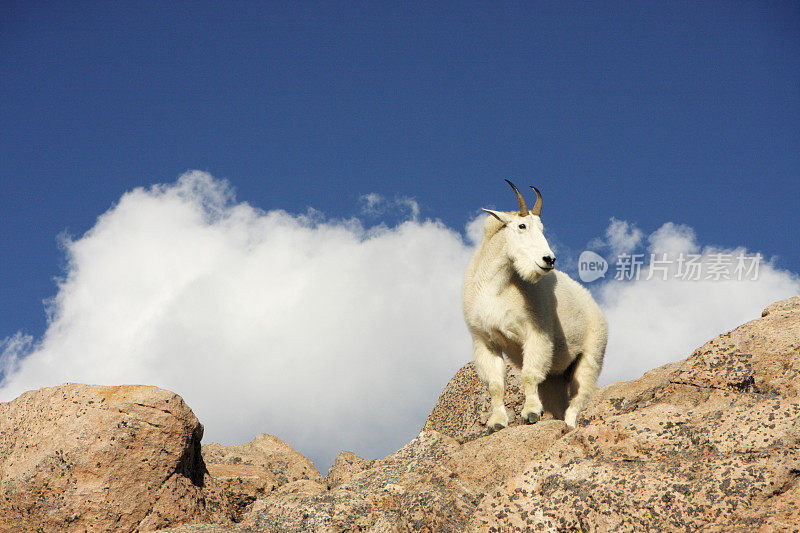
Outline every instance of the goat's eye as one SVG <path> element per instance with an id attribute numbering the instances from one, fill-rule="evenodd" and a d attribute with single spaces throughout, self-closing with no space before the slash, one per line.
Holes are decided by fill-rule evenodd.
<path id="1" fill-rule="evenodd" d="M 526 229 L 526 225 L 524 224 L 519 224 L 518 228 L 523 230 Z"/>

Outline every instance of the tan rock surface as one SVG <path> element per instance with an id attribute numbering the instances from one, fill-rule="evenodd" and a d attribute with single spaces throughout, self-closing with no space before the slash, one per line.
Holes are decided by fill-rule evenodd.
<path id="1" fill-rule="evenodd" d="M 204 492 L 205 470 L 199 449 L 203 428 L 184 401 L 173 393 L 153 387 L 141 386 L 107 387 L 75 384 L 65 385 L 28 392 L 10 402 L 0 404 L 0 531 L 124 531 L 147 530 L 196 519 L 211 520 L 225 515 L 226 507 L 212 491 Z"/>
<path id="2" fill-rule="evenodd" d="M 394 454 L 365 468 L 360 463 L 344 482 L 318 494 L 272 495 L 257 501 L 243 524 L 254 531 L 404 531 L 408 530 L 547 531 L 800 531 L 800 400 L 797 387 L 800 368 L 800 301 L 772 305 L 769 314 L 710 341 L 685 360 L 653 370 L 638 380 L 611 385 L 599 391 L 572 432 L 559 420 L 544 420 L 534 425 L 515 425 L 486 437 L 483 429 L 488 401 L 470 364 L 462 368 L 447 387 L 419 437 Z M 509 384 L 508 408 L 518 407 L 519 391 L 513 374 Z"/>
<path id="3" fill-rule="evenodd" d="M 255 531 L 344 531 L 361 528 L 377 531 L 418 530 L 445 531 L 461 531 L 467 527 L 471 514 L 486 491 L 519 472 L 535 453 L 548 448 L 568 430 L 562 421 L 548 420 L 533 426 L 518 426 L 463 445 L 451 438 L 434 431 L 425 431 L 399 451 L 382 460 L 368 461 L 349 453 L 341 454 L 337 461 L 356 464 L 357 472 L 349 472 L 346 481 L 335 486 L 333 490 L 316 493 L 312 498 L 298 493 L 287 498 L 278 491 L 258 500 L 242 525 Z M 335 464 L 332 473 L 343 467 Z"/>
<path id="4" fill-rule="evenodd" d="M 523 469 L 526 464 L 537 454 L 545 451 L 555 444 L 569 429 L 562 420 L 543 420 L 534 425 L 519 425 L 511 427 L 483 438 L 466 443 L 453 453 L 447 464 L 448 468 L 457 473 L 460 479 L 481 491 L 488 491 Z"/>
<path id="5" fill-rule="evenodd" d="M 378 461 L 361 458 L 354 453 L 349 451 L 342 451 L 335 459 L 325 479 L 327 485 L 329 489 L 336 488 L 348 480 L 355 474 L 372 467 Z"/>
<path id="6" fill-rule="evenodd" d="M 637 381 L 611 385 L 600 392 L 582 417 L 579 429 L 569 434 L 480 502 L 469 528 L 483 531 L 533 527 L 544 530 L 623 531 L 675 531 L 680 530 L 735 531 L 800 531 L 800 399 L 798 395 L 798 373 L 800 369 L 800 299 L 776 304 L 764 318 L 755 320 L 709 341 L 684 361 L 657 369 Z"/>
<path id="7" fill-rule="evenodd" d="M 470 441 L 486 435 L 486 423 L 491 413 L 490 400 L 487 388 L 480 380 L 474 368 L 474 363 L 470 362 L 462 367 L 446 386 L 422 429 L 428 431 L 437 431 L 453 438 L 462 443 Z M 542 385 L 542 400 L 545 411 L 543 419 L 554 418 L 563 420 L 567 402 L 567 380 L 563 375 L 550 376 Z M 505 404 L 509 417 L 509 427 L 523 424 L 519 414 L 524 401 L 519 372 L 513 365 L 506 364 L 506 381 Z"/>
<path id="8" fill-rule="evenodd" d="M 795 296 L 795 297 L 773 303 L 763 310 L 762 317 L 767 315 L 772 312 L 787 311 L 791 311 L 796 308 L 800 307 L 800 296 Z"/>
<path id="9" fill-rule="evenodd" d="M 422 432 L 419 436 L 397 452 L 376 463 L 373 467 L 354 474 L 336 489 L 310 496 L 302 494 L 273 494 L 257 501 L 242 525 L 257 531 L 346 531 L 358 529 L 376 531 L 418 530 L 447 531 L 463 530 L 478 500 L 477 494 L 458 479 L 458 475 L 446 466 L 460 446 L 455 440 L 435 432 Z"/>
<path id="10" fill-rule="evenodd" d="M 120 488 L 118 514 L 137 513 L 140 529 L 191 519 L 207 523 L 172 526 L 171 533 L 220 533 L 226 531 L 586 531 L 800 531 L 800 297 L 771 305 L 764 316 L 709 341 L 685 360 L 658 368 L 633 381 L 611 385 L 599 391 L 579 420 L 579 428 L 569 431 L 561 420 L 545 419 L 533 425 L 518 424 L 486 437 L 482 424 L 488 415 L 487 398 L 470 365 L 463 367 L 446 388 L 420 435 L 395 453 L 381 460 L 364 459 L 343 451 L 324 480 L 307 459 L 275 437 L 263 435 L 247 445 L 225 447 L 213 444 L 202 448 L 212 476 L 206 475 L 204 488 L 190 482 L 198 464 L 197 453 L 169 452 L 150 460 L 174 466 L 161 485 L 140 481 L 136 491 Z M 90 486 L 91 478 L 74 466 L 79 455 L 68 451 L 47 453 L 45 441 L 29 434 L 26 449 L 22 435 L 8 441 L 9 429 L 33 420 L 34 428 L 43 426 L 42 412 L 55 408 L 52 420 L 83 418 L 88 408 L 81 396 L 53 398 L 46 388 L 10 412 L 7 404 L 0 405 L 0 452 L 2 490 L 13 497 L 0 503 L 18 514 L 47 508 L 65 530 L 79 524 L 89 530 L 102 530 L 86 520 L 87 514 L 65 515 L 59 496 L 66 487 L 68 501 L 77 492 L 73 485 Z M 119 400 L 118 412 L 135 414 L 126 424 L 105 433 L 130 446 L 138 434 L 171 451 L 159 433 L 143 435 L 167 427 L 163 405 Z M 248 499 L 239 509 L 241 524 L 225 523 L 208 509 L 221 485 L 230 500 Z M 141 460 L 145 442 L 126 450 L 120 466 L 139 480 L 133 461 Z M 509 382 L 509 408 L 517 408 L 521 396 L 513 374 Z M 58 421 L 46 436 L 56 439 L 63 424 Z M 191 423 L 174 435 L 194 434 Z M 106 462 L 104 447 L 90 452 Z M 199 439 L 188 439 L 188 449 L 197 450 Z M 554 384 L 556 392 L 564 392 L 564 381 Z M 145 501 L 129 502 L 132 492 Z M 80 494 L 91 499 L 98 488 Z M 193 458 L 174 461 L 176 454 Z M 26 496 L 29 487 L 43 487 Z"/>
<path id="11" fill-rule="evenodd" d="M 215 443 L 202 446 L 203 458 L 211 475 L 224 488 L 237 521 L 245 513 L 256 499 L 294 482 L 305 480 L 323 487 L 324 480 L 311 461 L 279 438 L 268 434 L 260 434 L 250 443 L 232 446 L 225 446 Z"/>

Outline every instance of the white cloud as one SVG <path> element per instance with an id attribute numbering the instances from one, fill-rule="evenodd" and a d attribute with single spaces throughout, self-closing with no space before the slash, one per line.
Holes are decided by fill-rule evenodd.
<path id="1" fill-rule="evenodd" d="M 361 206 L 362 213 L 372 215 L 379 215 L 385 207 L 385 201 L 384 197 L 377 193 L 372 192 L 361 196 L 359 199 Z"/>
<path id="2" fill-rule="evenodd" d="M 483 229 L 485 220 L 487 215 L 481 211 L 477 211 L 473 217 L 466 225 L 465 231 L 467 239 L 473 246 L 477 246 L 483 238 Z"/>
<path id="3" fill-rule="evenodd" d="M 388 200 L 384 196 L 373 192 L 361 196 L 359 199 L 362 214 L 373 217 L 377 217 L 385 214 L 388 212 L 396 212 L 408 217 L 412 220 L 416 220 L 419 216 L 420 212 L 420 208 L 418 202 L 412 198 L 400 196 L 396 197 L 392 200 Z"/>
<path id="4" fill-rule="evenodd" d="M 380 457 L 396 450 L 416 434 L 447 381 L 460 366 L 471 359 L 471 344 L 461 314 L 461 282 L 473 245 L 481 238 L 483 213 L 467 223 L 468 245 L 458 233 L 437 222 L 417 220 L 419 205 L 367 195 L 361 206 L 405 205 L 406 220 L 393 227 L 365 227 L 358 219 L 328 220 L 317 210 L 295 216 L 282 211 L 264 212 L 235 200 L 227 183 L 195 171 L 173 183 L 127 193 L 83 237 L 65 242 L 69 267 L 49 310 L 50 320 L 44 337 L 36 341 L 21 333 L 0 341 L 1 401 L 10 400 L 25 390 L 71 381 L 107 384 L 139 383 L 156 385 L 180 393 L 206 426 L 205 442 L 242 443 L 263 431 L 279 436 L 313 459 L 324 470 L 339 450 L 350 449 L 365 457 Z M 757 316 L 764 305 L 800 292 L 798 277 L 766 264 L 755 282 L 609 281 L 593 289 L 607 312 L 611 335 L 602 381 L 632 379 L 653 366 L 681 358 L 710 337 Z M 678 252 L 700 249 L 690 228 L 666 224 L 647 239 L 652 251 Z M 615 248 L 632 250 L 643 242 L 642 232 L 627 222 L 613 220 L 607 235 Z"/>
<path id="5" fill-rule="evenodd" d="M 606 243 L 611 249 L 614 255 L 629 253 L 635 249 L 641 242 L 643 235 L 642 231 L 634 225 L 628 222 L 612 218 L 606 232 Z M 595 241 L 601 244 L 602 241 Z"/>
<path id="6" fill-rule="evenodd" d="M 700 248 L 696 241 L 696 236 L 694 230 L 688 226 L 669 222 L 664 224 L 650 235 L 648 239 L 649 246 L 648 251 L 652 253 L 661 254 L 665 253 L 674 256 L 681 253 L 687 254 L 690 253 L 694 254 L 699 252 Z"/>
<path id="7" fill-rule="evenodd" d="M 414 436 L 454 371 L 470 359 L 470 345 L 460 310 L 461 277 L 470 253 L 459 234 L 435 222 L 406 221 L 393 228 L 366 229 L 356 220 L 320 222 L 318 214 L 296 217 L 280 211 L 264 213 L 244 203 L 234 203 L 228 185 L 198 171 L 183 176 L 176 184 L 129 192 L 81 238 L 67 243 L 69 269 L 52 304 L 52 319 L 44 337 L 31 349 L 22 335 L 4 341 L 5 365 L 19 365 L 2 384 L 0 400 L 9 400 L 28 389 L 71 381 L 110 384 L 131 382 L 157 385 L 181 394 L 207 428 L 205 442 L 242 443 L 261 432 L 274 433 L 312 457 L 324 468 L 338 450 L 353 449 L 366 456 L 384 456 Z"/>

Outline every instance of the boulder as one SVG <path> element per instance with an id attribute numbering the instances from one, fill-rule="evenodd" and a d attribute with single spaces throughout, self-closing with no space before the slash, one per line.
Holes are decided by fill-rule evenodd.
<path id="1" fill-rule="evenodd" d="M 121 531 L 152 530 L 172 524 L 196 520 L 212 521 L 225 519 L 228 512 L 225 502 L 212 491 L 204 491 L 207 476 L 200 445 L 203 428 L 188 406 L 175 393 L 148 386 L 124 386 L 110 387 L 76 384 L 67 384 L 25 393 L 13 401 L 0 404 L 0 531 Z"/>
<path id="2" fill-rule="evenodd" d="M 287 485 L 297 482 L 308 482 L 303 485 L 307 488 L 317 486 L 324 490 L 324 480 L 312 462 L 278 437 L 266 434 L 260 434 L 247 444 L 228 446 L 213 443 L 202 446 L 202 454 L 209 472 L 225 491 L 236 521 L 245 513 L 256 499 Z"/>
<path id="3" fill-rule="evenodd" d="M 491 413 L 491 402 L 486 385 L 481 382 L 475 370 L 474 363 L 470 362 L 462 367 L 445 387 L 423 427 L 424 431 L 436 431 L 455 439 L 462 444 L 486 435 L 486 423 Z M 568 379 L 566 375 L 550 375 L 541 385 L 541 396 L 544 409 L 543 419 L 563 419 L 567 404 Z M 506 386 L 504 399 L 509 418 L 509 427 L 524 424 L 519 416 L 524 400 L 519 370 L 515 366 L 506 363 Z"/>

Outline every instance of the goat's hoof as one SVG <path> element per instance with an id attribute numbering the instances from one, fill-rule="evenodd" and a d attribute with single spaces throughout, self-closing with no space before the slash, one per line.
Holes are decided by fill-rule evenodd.
<path id="1" fill-rule="evenodd" d="M 505 428 L 506 426 L 500 423 L 496 423 L 487 427 L 488 434 L 491 434 L 497 431 L 499 431 Z"/>
<path id="2" fill-rule="evenodd" d="M 533 424 L 539 421 L 541 417 L 540 418 L 540 414 L 535 412 L 531 412 L 525 417 L 523 417 L 525 421 L 525 423 L 529 424 Z"/>

